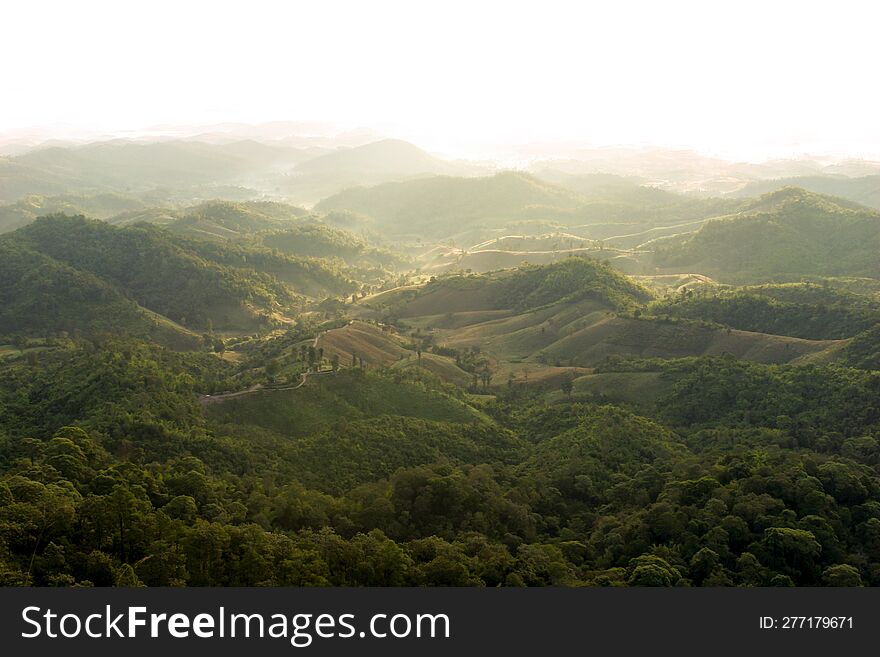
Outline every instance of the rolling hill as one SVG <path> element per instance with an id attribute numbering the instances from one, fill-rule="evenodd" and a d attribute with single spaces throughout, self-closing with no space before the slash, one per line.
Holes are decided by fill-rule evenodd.
<path id="1" fill-rule="evenodd" d="M 99 219 L 107 219 L 115 215 L 142 211 L 146 207 L 144 202 L 134 197 L 112 193 L 89 195 L 64 195 L 47 197 L 34 195 L 26 196 L 13 203 L 0 206 L 0 233 L 7 232 L 28 224 L 39 216 L 58 213 L 87 215 Z"/>
<path id="2" fill-rule="evenodd" d="M 167 224 L 168 229 L 174 233 L 204 239 L 233 239 L 254 233 L 283 227 L 287 224 L 308 215 L 307 211 L 298 207 L 276 202 L 262 201 L 239 202 L 223 201 L 210 201 L 181 211 L 182 217 Z"/>
<path id="3" fill-rule="evenodd" d="M 377 230 L 408 239 L 452 240 L 461 247 L 472 250 L 471 245 L 515 235 L 526 237 L 564 233 L 576 239 L 603 240 L 606 246 L 629 249 L 658 236 L 679 233 L 684 225 L 694 228 L 709 218 L 730 213 L 742 207 L 745 202 L 735 199 L 704 199 L 684 196 L 640 185 L 628 179 L 614 176 L 570 176 L 546 171 L 535 176 L 521 172 L 507 171 L 495 175 L 475 178 L 438 177 L 385 184 L 367 188 L 348 189 L 320 202 L 315 208 L 320 211 L 347 210 L 371 218 Z"/>
<path id="4" fill-rule="evenodd" d="M 767 285 L 732 289 L 708 289 L 697 293 L 681 294 L 650 305 L 649 311 L 654 314 L 716 322 L 737 329 L 812 339 L 837 339 L 850 338 L 880 322 L 880 302 L 867 297 L 850 293 L 827 286 L 803 283 L 799 284 Z"/>
<path id="5" fill-rule="evenodd" d="M 298 202 L 311 204 L 352 187 L 367 186 L 439 175 L 457 175 L 464 176 L 484 173 L 482 169 L 468 164 L 442 160 L 405 141 L 390 139 L 385 139 L 360 146 L 336 150 L 303 162 L 275 180 L 275 184 L 284 195 Z"/>
<path id="6" fill-rule="evenodd" d="M 587 258 L 570 258 L 558 263 L 481 275 L 445 276 L 423 286 L 365 298 L 358 305 L 419 331 L 418 338 L 435 346 L 431 349 L 457 363 L 480 361 L 464 373 L 475 374 L 489 369 L 496 388 L 508 379 L 515 383 L 542 386 L 559 384 L 567 375 L 579 376 L 612 358 L 679 358 L 689 356 L 730 355 L 741 359 L 764 363 L 786 363 L 840 349 L 844 342 L 831 339 L 811 339 L 726 327 L 700 316 L 700 321 L 650 316 L 652 294 L 608 266 Z M 412 355 L 396 366 L 411 366 Z M 852 327 L 862 326 L 862 320 L 853 319 Z M 830 337 L 842 337 L 838 331 Z"/>
<path id="7" fill-rule="evenodd" d="M 872 175 L 853 177 L 838 175 L 816 175 L 764 180 L 751 182 L 735 192 L 733 196 L 744 198 L 753 197 L 769 193 L 785 187 L 798 187 L 814 193 L 839 197 L 876 209 L 880 209 L 880 175 Z"/>
<path id="8" fill-rule="evenodd" d="M 356 147 L 341 149 L 311 159 L 297 165 L 293 170 L 296 175 L 350 175 L 408 177 L 427 175 L 450 174 L 457 170 L 455 166 L 431 155 L 414 145 L 405 141 L 392 139 L 387 139 Z"/>
<path id="9" fill-rule="evenodd" d="M 140 307 L 112 285 L 88 272 L 78 270 L 52 258 L 4 238 L 0 243 L 0 335 L 95 337 L 110 334 L 122 334 L 156 342 L 177 349 L 194 349 L 202 346 L 201 336 Z"/>
<path id="10" fill-rule="evenodd" d="M 249 269 L 233 268 L 204 258 L 161 229 L 145 225 L 118 228 L 97 220 L 88 220 L 83 217 L 52 216 L 42 218 L 4 237 L 8 241 L 101 279 L 144 307 L 185 326 L 198 330 L 212 327 L 231 330 L 252 330 L 268 320 L 269 316 L 297 302 L 293 293 L 275 278 Z"/>
<path id="11" fill-rule="evenodd" d="M 348 189 L 318 203 L 315 209 L 322 212 L 337 210 L 349 210 L 372 218 L 378 230 L 397 235 L 417 235 L 432 238 L 445 238 L 474 227 L 474 223 L 503 224 L 525 216 L 528 209 L 534 207 L 573 209 L 583 202 L 577 194 L 551 185 L 524 173 L 504 172 L 491 177 L 461 178 L 443 176 L 379 185 L 375 187 Z"/>
<path id="12" fill-rule="evenodd" d="M 13 201 L 24 194 L 54 194 L 67 192 L 106 191 L 128 192 L 149 190 L 156 187 L 185 188 L 200 185 L 237 184 L 247 181 L 259 181 L 262 177 L 296 164 L 312 155 L 304 151 L 293 148 L 274 146 L 251 141 L 211 144 L 197 141 L 171 140 L 145 143 L 121 140 L 93 142 L 82 146 L 56 146 L 34 150 L 6 160 L 0 170 L 4 183 L 2 200 Z"/>
<path id="13" fill-rule="evenodd" d="M 467 404 L 433 387 L 421 384 L 417 377 L 401 372 L 391 378 L 363 370 L 355 369 L 317 378 L 310 385 L 288 390 L 263 390 L 207 406 L 206 413 L 211 420 L 219 424 L 233 423 L 255 426 L 289 437 L 302 437 L 340 424 L 373 416 L 391 415 L 457 423 L 479 423 L 485 421 L 485 417 Z"/>
<path id="14" fill-rule="evenodd" d="M 649 246 L 655 250 L 654 261 L 661 271 L 694 271 L 731 282 L 757 282 L 771 279 L 796 280 L 804 276 L 880 276 L 880 260 L 876 255 L 880 250 L 880 213 L 845 200 L 814 194 L 798 188 L 787 188 L 761 197 L 751 203 L 743 212 L 707 222 L 694 232 L 653 241 Z"/>

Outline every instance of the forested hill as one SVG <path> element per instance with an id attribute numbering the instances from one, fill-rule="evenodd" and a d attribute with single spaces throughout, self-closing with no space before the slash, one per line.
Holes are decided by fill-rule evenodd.
<path id="1" fill-rule="evenodd" d="M 460 231 L 476 221 L 521 217 L 529 206 L 546 206 L 556 208 L 574 208 L 583 201 L 577 194 L 540 181 L 530 175 L 514 172 L 504 172 L 491 177 L 461 178 L 441 176 L 404 182 L 394 182 L 367 188 L 351 188 L 322 201 L 315 206 L 317 211 L 350 210 L 371 217 L 378 228 L 397 234 L 419 234 L 430 237 L 443 237 Z"/>
<path id="2" fill-rule="evenodd" d="M 736 196 L 746 198 L 768 193 L 783 187 L 796 186 L 815 193 L 846 198 L 867 206 L 880 209 L 880 174 L 851 177 L 842 175 L 830 176 L 802 176 L 790 178 L 774 179 L 751 182 L 736 192 Z"/>
<path id="3" fill-rule="evenodd" d="M 850 272 L 867 265 L 877 214 L 853 204 L 789 189 L 738 205 L 734 214 L 658 243 L 658 256 L 698 255 L 723 268 L 738 262 L 726 253 L 749 253 L 757 283 L 739 287 L 691 271 L 630 277 L 600 260 L 568 252 L 553 262 L 478 273 L 456 270 L 435 276 L 411 269 L 420 242 L 381 244 L 370 230 L 436 229 L 429 214 L 411 221 L 418 201 L 383 190 L 380 205 L 392 213 L 318 215 L 275 203 L 212 202 L 173 211 L 145 210 L 155 223 L 140 223 L 137 210 L 115 224 L 74 216 L 48 215 L 0 237 L 0 585 L 670 586 L 880 586 L 880 301 L 876 279 L 841 277 L 774 283 L 796 264 L 822 272 L 827 254 L 842 253 Z M 437 188 L 436 218 L 494 217 L 587 212 L 581 194 L 518 173 L 477 181 L 447 178 L 406 184 Z M 722 206 L 638 188 L 639 210 L 712 212 Z M 791 234 L 803 263 L 783 253 L 778 272 L 760 241 Z M 499 248 L 588 238 L 515 235 L 500 227 L 494 242 Z M 451 204 L 441 197 L 449 184 L 472 190 Z M 609 197 L 630 183 L 581 180 L 568 185 L 610 184 Z M 501 213 L 482 204 L 498 193 Z M 360 226 L 357 236 L 334 223 Z"/>
<path id="4" fill-rule="evenodd" d="M 298 175 L 336 175 L 357 174 L 374 176 L 379 175 L 395 175 L 403 177 L 430 174 L 449 174 L 457 170 L 455 166 L 432 156 L 415 145 L 401 140 L 385 139 L 358 147 L 342 149 L 307 160 L 297 165 L 293 171 Z"/>
<path id="5" fill-rule="evenodd" d="M 786 188 L 761 197 L 751 203 L 745 211 L 725 218 L 709 221 L 694 233 L 655 241 L 656 263 L 664 269 L 697 271 L 731 281 L 759 281 L 774 278 L 797 279 L 802 276 L 851 276 L 880 277 L 880 260 L 876 256 L 880 247 L 880 212 L 838 198 L 822 196 L 796 188 Z"/>
<path id="6" fill-rule="evenodd" d="M 212 326 L 244 329 L 257 326 L 261 319 L 296 302 L 294 294 L 274 277 L 251 270 L 227 266 L 204 258 L 175 239 L 162 229 L 147 225 L 117 228 L 103 222 L 80 217 L 53 216 L 42 218 L 2 239 L 5 243 L 24 248 L 102 280 L 142 306 L 182 325 L 199 330 Z M 22 290 L 22 294 L 35 294 L 36 290 Z"/>
<path id="7" fill-rule="evenodd" d="M 585 397 L 549 404 L 520 385 L 496 387 L 494 398 L 471 396 L 417 369 L 400 372 L 353 367 L 294 389 L 256 391 L 201 407 L 196 396 L 244 385 L 237 367 L 209 354 L 174 354 L 144 343 L 118 340 L 49 350 L 37 357 L 0 362 L 0 555 L 0 583 L 7 585 L 161 585 L 762 586 L 880 584 L 880 487 L 877 482 L 878 374 L 837 367 L 806 368 L 744 364 L 730 357 L 630 364 L 630 372 L 656 375 L 665 385 L 658 402 L 627 409 Z"/>
<path id="8" fill-rule="evenodd" d="M 169 230 L 176 233 L 201 238 L 227 239 L 261 231 L 281 228 L 293 221 L 309 214 L 304 209 L 286 204 L 271 202 L 243 202 L 213 201 L 200 204 L 181 212 L 181 218 L 168 224 Z"/>
<path id="9" fill-rule="evenodd" d="M 76 269 L 9 239 L 0 241 L 0 335 L 45 337 L 54 335 L 85 337 L 116 333 L 147 339 L 178 349 L 193 349 L 202 346 L 201 338 L 185 328 L 140 307 L 116 287 L 89 272 Z"/>

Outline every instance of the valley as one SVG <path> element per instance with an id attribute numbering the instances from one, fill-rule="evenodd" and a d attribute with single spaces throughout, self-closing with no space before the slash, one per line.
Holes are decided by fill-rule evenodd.
<path id="1" fill-rule="evenodd" d="M 583 153 L 580 160 L 538 160 L 514 171 L 486 162 L 445 159 L 400 140 L 353 133 L 334 139 L 261 139 L 251 136 L 55 144 L 0 157 L 0 580 L 5 585 L 150 585 L 763 586 L 880 585 L 880 214 L 874 197 L 875 163 L 850 164 L 852 177 L 819 163 L 775 162 L 760 167 L 665 153 Z"/>

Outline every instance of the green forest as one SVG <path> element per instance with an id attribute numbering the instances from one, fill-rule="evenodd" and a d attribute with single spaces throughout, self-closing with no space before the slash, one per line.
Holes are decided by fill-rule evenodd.
<path id="1" fill-rule="evenodd" d="M 3 179 L 12 191 L 0 213 L 0 584 L 7 586 L 878 586 L 880 575 L 880 212 L 864 204 L 865 185 L 833 185 L 858 197 L 840 198 L 798 188 L 754 184 L 755 194 L 693 195 L 647 185 L 638 177 L 543 169 L 495 173 L 436 158 L 405 142 L 385 140 L 338 150 L 192 142 L 47 148 L 4 159 Z"/>

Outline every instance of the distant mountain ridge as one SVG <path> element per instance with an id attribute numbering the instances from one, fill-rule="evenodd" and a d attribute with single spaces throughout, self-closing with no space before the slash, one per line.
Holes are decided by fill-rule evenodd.
<path id="1" fill-rule="evenodd" d="M 543 182 L 528 174 L 508 170 L 489 177 L 466 178 L 442 176 L 402 182 L 386 183 L 375 187 L 348 189 L 318 203 L 314 209 L 320 211 L 349 210 L 372 218 L 380 229 L 399 234 L 423 234 L 429 237 L 441 237 L 469 227 L 474 221 L 507 220 L 521 216 L 528 208 L 543 206 L 572 209 L 584 202 L 578 194 Z"/>
<path id="2" fill-rule="evenodd" d="M 356 147 L 341 149 L 305 161 L 295 167 L 293 172 L 305 174 L 356 173 L 375 174 L 401 174 L 407 176 L 430 174 L 452 174 L 456 169 L 455 165 L 430 155 L 425 151 L 406 141 L 394 139 L 387 139 Z"/>
<path id="3" fill-rule="evenodd" d="M 756 181 L 746 185 L 732 195 L 743 198 L 761 195 L 782 187 L 799 187 L 815 193 L 840 197 L 880 210 L 880 175 L 871 175 L 856 177 L 841 176 L 806 176 Z"/>

